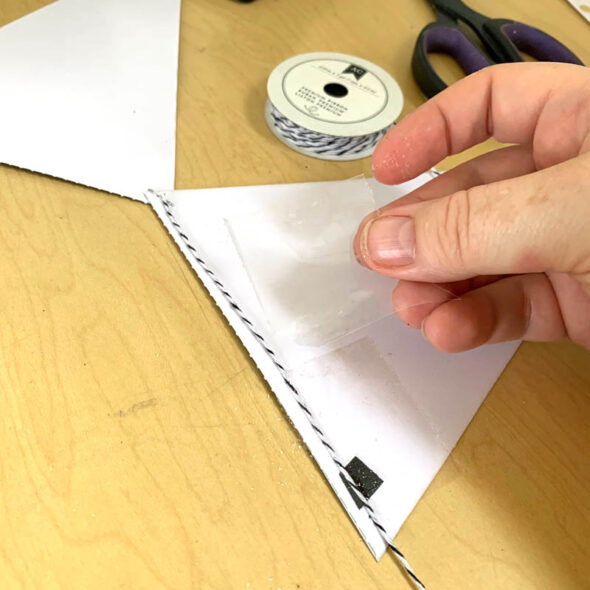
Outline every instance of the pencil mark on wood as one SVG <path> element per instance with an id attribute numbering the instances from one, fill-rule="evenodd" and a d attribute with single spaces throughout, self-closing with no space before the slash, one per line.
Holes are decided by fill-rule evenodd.
<path id="1" fill-rule="evenodd" d="M 157 405 L 158 401 L 157 398 L 151 398 L 149 399 L 135 403 L 126 410 L 119 410 L 115 415 L 121 418 L 136 414 L 139 411 Z"/>

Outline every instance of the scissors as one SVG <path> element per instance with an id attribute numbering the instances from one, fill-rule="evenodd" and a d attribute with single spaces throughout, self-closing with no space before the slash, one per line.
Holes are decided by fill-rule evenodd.
<path id="1" fill-rule="evenodd" d="M 429 59 L 429 52 L 447 54 L 459 64 L 466 74 L 470 74 L 494 63 L 517 62 L 524 61 L 521 51 L 526 53 L 540 61 L 562 62 L 583 65 L 580 59 L 564 45 L 550 35 L 532 26 L 512 20 L 496 18 L 489 18 L 473 10 L 460 0 L 428 0 L 438 19 L 424 28 L 420 33 L 413 53 L 412 64 L 413 75 L 424 94 L 429 98 L 446 88 L 446 83 L 438 76 Z M 484 54 L 459 27 L 460 21 L 468 26 L 480 40 L 489 55 Z"/>

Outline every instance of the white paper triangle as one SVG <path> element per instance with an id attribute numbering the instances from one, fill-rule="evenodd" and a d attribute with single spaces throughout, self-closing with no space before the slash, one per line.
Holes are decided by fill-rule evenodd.
<path id="1" fill-rule="evenodd" d="M 450 453 L 519 343 L 496 344 L 455 355 L 442 354 L 430 346 L 418 332 L 391 315 L 323 346 L 314 347 L 286 341 L 267 322 L 268 316 L 242 262 L 243 258 L 232 237 L 231 220 L 244 216 L 261 215 L 281 201 L 292 205 L 295 212 L 297 204 L 310 199 L 320 202 L 330 190 L 342 190 L 342 182 L 330 183 L 311 183 L 174 191 L 148 195 L 149 201 L 263 374 L 374 555 L 378 558 L 386 551 L 383 529 L 388 541 L 394 537 Z M 373 515 L 357 505 L 343 478 L 343 467 L 356 457 L 384 481 L 369 499 Z M 403 185 L 389 187 L 370 181 L 377 206 L 382 206 L 432 179 L 427 173 Z M 268 249 L 274 248 L 273 240 L 269 238 Z M 388 283 L 387 297 L 394 284 Z M 284 240 L 294 239 L 286 233 Z"/>
<path id="2" fill-rule="evenodd" d="M 0 29 L 0 162 L 61 178 L 143 201 L 146 188 L 174 188 L 176 109 L 180 0 L 60 0 Z"/>

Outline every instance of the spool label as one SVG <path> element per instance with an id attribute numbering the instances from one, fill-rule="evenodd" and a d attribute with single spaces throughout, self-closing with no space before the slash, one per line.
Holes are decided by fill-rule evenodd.
<path id="1" fill-rule="evenodd" d="M 392 77 L 376 65 L 356 57 L 334 53 L 312 53 L 290 58 L 275 68 L 268 81 L 268 92 L 270 101 L 280 112 L 299 125 L 315 132 L 340 136 L 352 136 L 373 133 L 392 124 L 401 111 L 403 100 L 400 88 Z"/>
<path id="2" fill-rule="evenodd" d="M 283 88 L 286 97 L 296 109 L 317 119 L 328 122 L 358 123 L 376 116 L 386 105 L 388 98 L 387 89 L 377 76 L 354 64 L 338 60 L 314 60 L 293 67 L 283 78 Z"/>

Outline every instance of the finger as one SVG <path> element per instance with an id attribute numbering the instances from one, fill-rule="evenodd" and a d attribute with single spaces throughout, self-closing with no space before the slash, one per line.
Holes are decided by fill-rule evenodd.
<path id="1" fill-rule="evenodd" d="M 564 125 L 564 111 L 558 107 L 569 95 L 574 102 L 581 95 L 590 75 L 581 67 L 567 64 L 535 63 L 493 65 L 463 79 L 428 101 L 390 130 L 378 146 L 372 158 L 374 176 L 385 184 L 396 184 L 410 179 L 425 171 L 449 155 L 458 153 L 492 136 L 502 143 L 532 144 L 540 116 L 548 105 L 550 118 L 544 125 L 555 127 L 559 121 Z M 570 133 L 563 131 L 559 147 L 560 161 L 578 155 L 583 137 L 573 120 Z M 553 91 L 566 88 L 560 94 Z M 555 133 L 547 133 L 553 138 Z"/>
<path id="2" fill-rule="evenodd" d="M 445 196 L 459 191 L 509 178 L 523 175 L 535 170 L 534 163 L 530 148 L 523 146 L 510 146 L 483 155 L 466 162 L 428 182 L 414 191 L 366 216 L 361 223 L 353 244 L 358 259 L 362 260 L 360 249 L 360 239 L 364 225 L 379 215 L 385 215 L 402 206 L 417 202 L 421 202 Z"/>
<path id="3" fill-rule="evenodd" d="M 460 298 L 449 301 L 439 306 L 427 316 L 422 326 L 424 336 L 436 348 L 445 352 L 458 352 L 468 350 L 484 344 L 521 339 L 545 341 L 559 340 L 567 336 L 556 295 L 546 274 L 532 274 L 508 277 L 465 294 Z"/>
<path id="4" fill-rule="evenodd" d="M 529 146 L 511 146 L 492 151 L 467 161 L 433 179 L 417 189 L 380 209 L 379 213 L 384 213 L 396 207 L 443 197 L 453 193 L 480 185 L 490 184 L 498 181 L 525 175 L 535 171 L 535 164 L 531 150 Z"/>
<path id="5" fill-rule="evenodd" d="M 392 300 L 393 310 L 400 319 L 409 326 L 418 329 L 422 326 L 424 319 L 435 309 L 445 302 L 458 297 L 462 290 L 451 290 L 453 284 L 444 284 L 424 283 L 408 281 L 399 281 L 392 294 Z M 466 285 L 469 281 L 463 281 Z"/>
<path id="6" fill-rule="evenodd" d="M 396 207 L 391 215 L 380 215 L 371 219 L 363 226 L 357 239 L 359 257 L 367 267 L 394 278 L 431 282 L 455 281 L 479 275 L 516 274 L 551 271 L 588 272 L 590 201 L 586 196 L 590 191 L 590 153 L 539 172 L 454 193 L 448 197 Z"/>
<path id="7" fill-rule="evenodd" d="M 424 320 L 431 312 L 443 303 L 461 297 L 464 293 L 495 281 L 502 277 L 496 276 L 476 277 L 472 279 L 451 283 L 442 283 L 438 284 L 407 281 L 399 281 L 392 294 L 392 302 L 394 311 L 403 322 L 412 327 L 417 329 L 421 327 Z"/>

